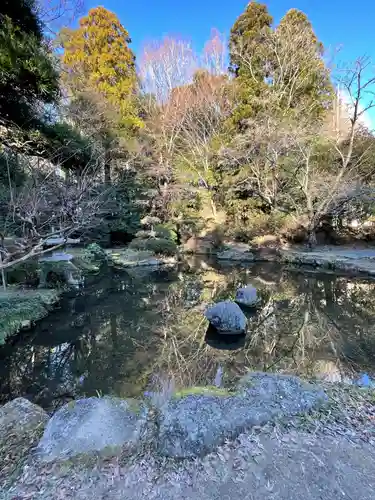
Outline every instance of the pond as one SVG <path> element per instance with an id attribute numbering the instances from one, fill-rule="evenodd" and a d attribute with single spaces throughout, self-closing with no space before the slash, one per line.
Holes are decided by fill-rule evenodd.
<path id="1" fill-rule="evenodd" d="M 176 388 L 219 383 L 230 388 L 247 370 L 257 370 L 299 374 L 336 381 L 354 381 L 362 371 L 372 374 L 375 370 L 375 285 L 373 281 L 319 273 L 302 269 L 294 270 L 270 263 L 233 266 L 193 258 L 183 263 L 178 269 L 154 271 L 138 268 L 127 272 L 111 270 L 90 279 L 83 290 L 66 294 L 61 303 L 61 307 L 37 324 L 33 330 L 10 340 L 0 348 L 0 404 L 19 396 L 24 396 L 51 411 L 73 398 L 110 394 L 125 397 L 135 397 L 166 380 L 172 380 Z M 249 327 L 245 337 L 221 337 L 210 330 L 202 314 L 207 304 L 234 296 L 237 285 L 252 284 L 258 289 L 261 300 L 256 314 L 249 312 Z"/>

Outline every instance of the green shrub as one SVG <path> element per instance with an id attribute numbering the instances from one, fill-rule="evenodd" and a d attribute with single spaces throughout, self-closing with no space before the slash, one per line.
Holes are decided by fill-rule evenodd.
<path id="1" fill-rule="evenodd" d="M 239 241 L 248 242 L 263 235 L 280 235 L 287 220 L 285 214 L 275 211 L 269 214 L 258 211 L 253 211 L 246 214 L 246 218 L 242 220 L 239 218 L 231 218 L 227 223 L 225 233 L 228 238 Z"/>
<path id="2" fill-rule="evenodd" d="M 39 278 L 39 265 L 37 259 L 30 259 L 12 267 L 7 269 L 6 273 L 7 283 L 10 284 L 24 284 L 31 285 L 36 284 Z"/>
<path id="3" fill-rule="evenodd" d="M 82 259 L 87 262 L 90 263 L 95 263 L 104 264 L 107 260 L 107 255 L 105 251 L 96 243 L 92 243 L 87 246 L 84 250 L 82 255 Z"/>
<path id="4" fill-rule="evenodd" d="M 169 223 L 165 223 L 167 224 L 158 224 L 154 229 L 157 238 L 160 238 L 170 240 L 174 242 L 177 242 L 177 237 L 176 228 L 173 224 Z"/>
<path id="5" fill-rule="evenodd" d="M 177 245 L 172 240 L 161 238 L 150 238 L 148 239 L 136 238 L 129 244 L 129 248 L 136 250 L 147 251 L 151 251 L 156 254 L 173 255 L 177 252 Z"/>

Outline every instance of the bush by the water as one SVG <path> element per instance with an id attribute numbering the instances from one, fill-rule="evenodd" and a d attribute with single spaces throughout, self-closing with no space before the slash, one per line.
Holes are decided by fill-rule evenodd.
<path id="1" fill-rule="evenodd" d="M 174 255 L 177 251 L 177 246 L 175 242 L 169 239 L 161 238 L 152 238 L 146 239 L 140 238 L 136 238 L 130 243 L 129 248 L 135 250 L 139 250 L 143 251 L 145 250 L 154 252 L 156 254 L 161 254 L 170 256 Z"/>
<path id="2" fill-rule="evenodd" d="M 8 284 L 16 284 L 33 285 L 37 284 L 39 277 L 39 265 L 37 259 L 30 259 L 10 268 L 6 272 L 6 279 Z"/>
<path id="3" fill-rule="evenodd" d="M 89 263 L 93 263 L 104 264 L 107 260 L 107 256 L 105 252 L 101 247 L 101 246 L 96 243 L 91 243 L 93 244 L 90 244 L 85 248 L 83 252 L 82 257 L 85 261 Z"/>
<path id="4" fill-rule="evenodd" d="M 161 224 L 157 225 L 154 229 L 156 233 L 156 237 L 165 239 L 170 240 L 176 243 L 177 241 L 177 232 L 176 234 L 175 226 L 172 224 L 164 223 L 166 224 Z"/>
<path id="5" fill-rule="evenodd" d="M 177 242 L 177 235 L 174 224 L 159 224 L 154 227 L 152 231 L 148 230 L 141 230 L 136 233 L 136 238 L 142 239 L 159 238 L 174 241 L 172 242 Z"/>

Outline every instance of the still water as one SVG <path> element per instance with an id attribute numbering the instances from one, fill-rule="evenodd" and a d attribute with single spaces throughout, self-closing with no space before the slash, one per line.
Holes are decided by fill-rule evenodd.
<path id="1" fill-rule="evenodd" d="M 136 396 L 149 389 L 158 377 L 173 380 L 176 387 L 213 384 L 220 373 L 220 382 L 229 388 L 248 370 L 257 370 L 299 374 L 331 380 L 355 380 L 362 371 L 373 374 L 375 369 L 375 283 L 369 280 L 355 279 L 329 274 L 319 274 L 305 270 L 293 270 L 269 263 L 237 267 L 193 259 L 173 270 L 152 272 L 148 269 L 137 269 L 126 272 L 109 271 L 90 279 L 84 290 L 65 295 L 59 308 L 30 331 L 10 341 L 0 348 L 0 404 L 19 396 L 24 396 L 51 411 L 74 397 L 111 394 L 123 397 Z M 233 297 L 237 286 L 250 283 L 258 289 L 261 300 L 256 314 L 248 312 L 249 324 L 246 336 L 226 339 L 209 330 L 202 313 L 208 303 Z"/>

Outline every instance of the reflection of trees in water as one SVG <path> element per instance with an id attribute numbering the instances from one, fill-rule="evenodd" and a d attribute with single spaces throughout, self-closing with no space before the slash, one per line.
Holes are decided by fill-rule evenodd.
<path id="1" fill-rule="evenodd" d="M 224 368 L 224 382 L 230 384 L 249 369 L 284 371 L 320 376 L 328 372 L 331 379 L 349 376 L 354 371 L 370 371 L 375 365 L 375 306 L 374 285 L 370 282 L 316 274 L 292 274 L 275 265 L 255 265 L 245 269 L 217 267 L 208 263 L 195 262 L 193 268 L 171 273 L 109 275 L 90 285 L 83 294 L 66 299 L 62 309 L 44 320 L 28 335 L 0 348 L 0 403 L 23 394 L 46 407 L 64 402 L 69 398 L 98 393 L 126 396 L 138 395 L 147 385 L 153 373 L 173 377 L 177 386 L 212 384 L 219 366 Z M 207 323 L 202 314 L 207 303 L 233 297 L 237 286 L 250 283 L 258 288 L 262 304 L 254 318 L 249 312 L 249 334 L 238 350 L 225 350 L 206 337 Z"/>
<path id="2" fill-rule="evenodd" d="M 3 402 L 19 395 L 26 395 L 43 406 L 57 405 L 79 395 L 92 395 L 98 392 L 105 394 L 112 393 L 130 395 L 139 393 L 143 373 L 152 363 L 155 352 L 157 338 L 152 334 L 161 319 L 158 310 L 169 283 L 164 276 L 148 279 L 144 276 L 140 277 L 124 275 L 118 276 L 109 276 L 97 283 L 93 283 L 82 295 L 66 300 L 61 311 L 55 313 L 38 324 L 31 335 L 18 340 L 14 345 L 8 344 L 0 350 L 2 361 L 0 371 L 0 393 Z"/>
<path id="3" fill-rule="evenodd" d="M 332 380 L 342 380 L 353 375 L 355 371 L 370 370 L 375 366 L 375 338 L 373 325 L 375 314 L 374 284 L 368 282 L 312 273 L 308 275 L 287 273 L 278 268 L 267 267 L 265 278 L 260 265 L 247 270 L 218 270 L 220 287 L 216 289 L 215 301 L 232 297 L 237 285 L 251 283 L 257 287 L 262 298 L 262 305 L 255 317 L 249 317 L 249 331 L 245 346 L 237 351 L 219 350 L 204 342 L 207 323 L 202 321 L 201 308 L 196 306 L 187 311 L 181 293 L 184 283 L 180 283 L 180 287 L 171 299 L 175 307 L 169 309 L 169 317 L 164 321 L 166 325 L 165 340 L 159 360 L 159 371 L 168 373 L 181 386 L 212 383 L 219 366 L 223 367 L 229 383 L 248 370 L 283 371 L 328 378 Z M 221 281 L 224 276 L 225 284 Z"/>

